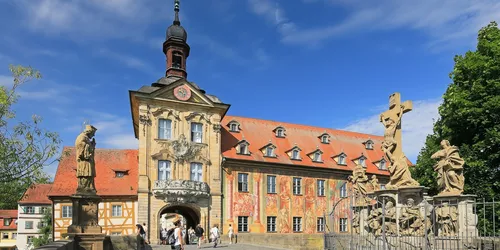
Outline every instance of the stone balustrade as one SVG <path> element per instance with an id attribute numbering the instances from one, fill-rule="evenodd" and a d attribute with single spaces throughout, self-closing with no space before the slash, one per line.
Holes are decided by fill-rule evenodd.
<path id="1" fill-rule="evenodd" d="M 154 182 L 153 192 L 154 196 L 160 199 L 163 199 L 167 202 L 174 202 L 195 203 L 201 200 L 210 198 L 210 188 L 208 183 L 189 180 L 158 180 Z"/>

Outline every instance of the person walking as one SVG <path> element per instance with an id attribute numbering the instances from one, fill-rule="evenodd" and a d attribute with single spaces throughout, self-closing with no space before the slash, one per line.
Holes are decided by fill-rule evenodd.
<path id="1" fill-rule="evenodd" d="M 174 249 L 179 250 L 183 250 L 184 248 L 185 243 L 184 242 L 184 230 L 182 230 L 181 226 L 181 222 L 178 220 L 174 222 L 175 229 L 174 232 L 175 243 L 174 244 Z"/>
<path id="2" fill-rule="evenodd" d="M 141 224 L 136 224 L 137 231 L 137 235 L 141 236 L 141 237 L 143 240 L 143 245 L 146 244 L 146 234 L 144 230 L 144 229 Z"/>
<path id="3" fill-rule="evenodd" d="M 146 225 L 146 223 L 143 223 L 142 228 L 143 226 L 144 234 L 144 239 L 146 244 L 149 244 L 149 242 L 147 238 L 148 237 L 148 233 Z"/>
<path id="4" fill-rule="evenodd" d="M 214 248 L 216 248 L 219 240 L 220 235 L 219 234 L 219 230 L 217 225 L 214 225 L 214 226 L 211 230 L 210 232 L 212 240 L 214 244 Z"/>
<path id="5" fill-rule="evenodd" d="M 162 228 L 161 235 L 161 244 L 163 245 L 167 245 L 168 231 L 166 228 Z"/>
<path id="6" fill-rule="evenodd" d="M 231 224 L 229 224 L 228 232 L 229 240 L 229 244 L 232 244 L 233 243 L 234 231 L 234 230 Z"/>
<path id="7" fill-rule="evenodd" d="M 195 229 L 195 234 L 197 238 L 198 242 L 197 243 L 198 249 L 201 248 L 201 244 L 203 239 L 204 230 L 201 226 L 201 224 L 198 224 L 196 228 Z"/>

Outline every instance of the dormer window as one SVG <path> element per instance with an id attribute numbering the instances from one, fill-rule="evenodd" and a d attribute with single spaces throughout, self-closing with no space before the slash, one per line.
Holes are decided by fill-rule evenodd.
<path id="1" fill-rule="evenodd" d="M 358 164 L 364 167 L 366 167 L 366 157 L 363 156 L 358 159 Z"/>
<path id="2" fill-rule="evenodd" d="M 317 150 L 313 152 L 309 155 L 311 158 L 313 162 L 322 162 L 322 158 L 321 157 L 322 153 L 321 150 L 317 149 Z"/>
<path id="3" fill-rule="evenodd" d="M 374 142 L 371 140 L 366 140 L 368 141 L 364 142 L 365 146 L 365 149 L 372 150 L 373 150 L 374 146 Z"/>
<path id="4" fill-rule="evenodd" d="M 229 128 L 229 131 L 232 132 L 239 132 L 240 130 L 240 124 L 236 121 L 232 121 L 228 124 Z"/>
<path id="5" fill-rule="evenodd" d="M 126 175 L 126 171 L 115 171 L 115 177 L 118 178 L 122 178 Z"/>
<path id="6" fill-rule="evenodd" d="M 330 142 L 330 135 L 326 133 L 323 134 L 319 136 L 321 143 L 325 144 L 329 144 Z"/>
<path id="7" fill-rule="evenodd" d="M 270 157 L 274 157 L 274 148 L 272 147 L 267 147 L 266 150 L 266 156 Z"/>
<path id="8" fill-rule="evenodd" d="M 249 155 L 249 151 L 248 147 L 249 143 L 245 140 L 239 142 L 236 148 L 237 149 L 237 153 L 240 154 Z"/>
<path id="9" fill-rule="evenodd" d="M 347 155 L 343 153 L 339 155 L 337 160 L 337 164 L 340 165 L 347 165 L 346 163 Z"/>
<path id="10" fill-rule="evenodd" d="M 386 170 L 386 164 L 387 164 L 385 159 L 382 159 L 379 163 L 379 169 L 382 170 Z"/>
<path id="11" fill-rule="evenodd" d="M 292 151 L 292 159 L 297 160 L 301 159 L 300 158 L 300 154 L 299 150 L 295 149 L 293 150 Z"/>
<path id="12" fill-rule="evenodd" d="M 286 134 L 285 133 L 285 128 L 280 126 L 274 129 L 274 130 L 276 137 L 283 138 L 284 138 Z"/>

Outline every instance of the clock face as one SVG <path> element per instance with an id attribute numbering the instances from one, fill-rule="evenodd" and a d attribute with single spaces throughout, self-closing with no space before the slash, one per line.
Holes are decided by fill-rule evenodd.
<path id="1" fill-rule="evenodd" d="M 185 101 L 189 99 L 191 96 L 191 92 L 189 88 L 187 86 L 183 85 L 184 86 L 180 86 L 174 89 L 174 93 L 175 97 L 179 100 Z"/>

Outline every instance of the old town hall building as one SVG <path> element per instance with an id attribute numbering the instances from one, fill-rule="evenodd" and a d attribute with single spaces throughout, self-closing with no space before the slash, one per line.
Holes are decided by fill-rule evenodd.
<path id="1" fill-rule="evenodd" d="M 156 82 L 129 92 L 131 113 L 135 136 L 139 141 L 138 151 L 100 150 L 100 154 L 112 154 L 109 165 L 103 156 L 96 162 L 97 174 L 96 185 L 98 194 L 108 195 L 101 208 L 107 212 L 100 212 L 106 218 L 101 221 L 108 223 L 103 229 L 109 234 L 113 233 L 130 234 L 135 223 L 146 223 L 151 242 L 156 243 L 162 226 L 161 219 L 167 214 L 180 214 L 185 220 L 188 227 L 200 224 L 207 230 L 216 223 L 224 234 L 231 223 L 241 242 L 264 243 L 274 236 L 276 243 L 283 241 L 298 245 L 302 235 L 312 235 L 327 231 L 348 231 L 347 218 L 349 214 L 348 208 L 337 210 L 337 214 L 330 215 L 333 205 L 350 194 L 347 179 L 357 164 L 362 165 L 369 176 L 376 175 L 383 185 L 388 179 L 387 163 L 380 148 L 382 137 L 346 131 L 227 115 L 230 105 L 213 95 L 207 93 L 198 85 L 187 80 L 186 61 L 191 52 L 187 40 L 187 32 L 181 25 L 179 18 L 179 7 L 176 3 L 174 23 L 167 29 L 163 50 L 166 57 L 166 74 Z M 59 167 L 52 192 L 55 207 L 59 214 L 70 213 L 64 200 L 70 188 L 61 187 L 63 181 L 68 182 L 69 175 L 63 173 L 65 168 L 74 175 L 73 164 L 63 162 L 64 168 Z M 70 222 L 54 218 L 62 227 Z M 60 174 L 67 177 L 57 179 Z"/>

